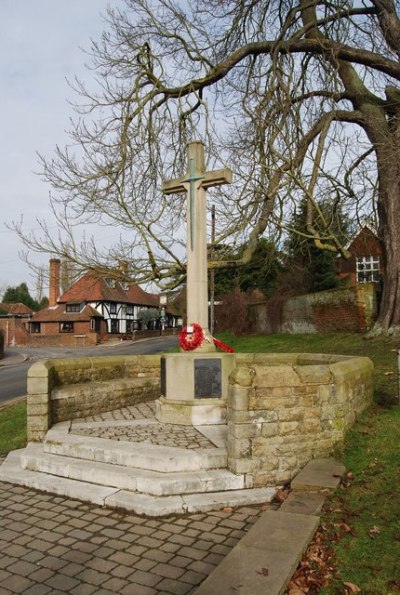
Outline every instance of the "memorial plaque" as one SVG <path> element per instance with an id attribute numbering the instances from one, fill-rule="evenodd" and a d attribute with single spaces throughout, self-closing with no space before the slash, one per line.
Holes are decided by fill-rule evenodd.
<path id="1" fill-rule="evenodd" d="M 166 361 L 165 357 L 161 357 L 161 370 L 160 381 L 161 395 L 166 396 Z"/>
<path id="2" fill-rule="evenodd" d="M 221 398 L 222 394 L 221 381 L 221 360 L 216 358 L 206 358 L 202 359 L 194 359 L 194 398 Z"/>

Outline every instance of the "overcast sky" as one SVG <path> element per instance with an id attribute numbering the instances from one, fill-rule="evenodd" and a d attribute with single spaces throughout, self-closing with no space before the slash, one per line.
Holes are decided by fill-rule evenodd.
<path id="1" fill-rule="evenodd" d="M 121 0 L 0 0 L 0 130 L 1 134 L 0 153 L 0 202 L 1 206 L 0 245 L 0 299 L 4 288 L 25 282 L 34 293 L 34 280 L 28 268 L 18 257 L 23 248 L 15 233 L 7 230 L 4 224 L 24 218 L 24 230 L 37 229 L 36 217 L 48 219 L 51 227 L 48 205 L 48 194 L 50 189 L 34 172 L 39 170 L 37 152 L 50 157 L 56 144 L 63 146 L 67 141 L 65 131 L 68 127 L 69 117 L 74 115 L 66 99 L 73 99 L 73 93 L 67 84 L 66 78 L 72 79 L 75 74 L 84 79 L 91 75 L 84 68 L 86 57 L 79 48 L 89 48 L 91 38 L 98 39 L 105 26 L 101 16 L 108 6 L 124 5 Z M 48 263 L 48 256 L 34 256 L 38 263 Z"/>

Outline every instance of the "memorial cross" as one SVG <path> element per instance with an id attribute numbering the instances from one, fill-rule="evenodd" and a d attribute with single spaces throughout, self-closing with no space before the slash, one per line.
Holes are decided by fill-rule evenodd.
<path id="1" fill-rule="evenodd" d="M 165 181 L 162 187 L 164 194 L 187 192 L 187 213 L 186 217 L 187 225 L 187 324 L 199 323 L 203 329 L 207 338 L 209 338 L 208 323 L 208 289 L 207 266 L 207 239 L 206 216 L 206 189 L 232 182 L 232 172 L 228 168 L 212 171 L 205 171 L 204 146 L 201 141 L 193 141 L 188 144 L 188 173 L 184 178 Z"/>

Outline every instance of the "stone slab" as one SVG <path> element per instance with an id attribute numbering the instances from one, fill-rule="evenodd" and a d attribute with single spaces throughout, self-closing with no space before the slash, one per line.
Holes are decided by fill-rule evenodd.
<path id="1" fill-rule="evenodd" d="M 279 510 L 283 512 L 295 513 L 309 515 L 318 515 L 326 498 L 326 494 L 322 492 L 308 492 L 292 491 L 286 500 L 284 501 Z"/>
<path id="2" fill-rule="evenodd" d="M 165 472 L 195 471 L 214 468 L 225 467 L 227 462 L 226 449 L 217 448 L 190 450 L 182 448 L 150 444 L 108 440 L 103 438 L 67 434 L 61 429 L 55 428 L 47 433 L 44 445 L 44 450 L 49 453 L 100 462 Z"/>
<path id="3" fill-rule="evenodd" d="M 125 467 L 120 465 L 89 461 L 45 452 L 42 444 L 30 443 L 21 454 L 21 464 L 24 469 L 46 473 L 85 482 L 132 491 L 137 491 L 159 496 L 198 492 L 212 492 L 226 490 L 236 490 L 245 488 L 245 476 L 236 475 L 225 469 L 215 469 L 193 472 L 180 472 L 166 473 L 131 467 Z"/>
<path id="4" fill-rule="evenodd" d="M 262 503 L 271 500 L 275 492 L 275 489 L 267 488 L 263 488 L 256 490 L 240 490 L 229 492 L 218 492 L 210 494 L 203 494 L 176 496 L 158 497 L 142 494 L 129 492 L 122 490 L 107 497 L 105 504 L 109 507 L 133 511 L 137 514 L 141 514 L 154 517 L 175 514 L 182 514 L 190 512 L 204 512 L 223 509 L 228 506 L 244 506 Z"/>
<path id="5" fill-rule="evenodd" d="M 226 447 L 227 441 L 227 424 L 221 424 L 219 425 L 211 425 L 195 426 L 196 429 L 201 433 L 217 447 L 221 447 L 222 448 Z"/>
<path id="6" fill-rule="evenodd" d="M 343 464 L 330 458 L 328 459 L 315 459 L 310 461 L 298 474 L 292 481 L 291 484 L 292 489 L 297 490 L 313 491 L 318 490 L 328 490 L 332 491 L 336 489 L 340 482 L 341 478 L 345 472 L 345 468 Z"/>
<path id="7" fill-rule="evenodd" d="M 186 512 L 203 512 L 223 507 L 233 507 L 247 505 L 261 504 L 270 502 L 276 494 L 276 488 L 254 488 L 227 492 L 182 495 L 182 498 L 185 504 L 185 508 Z"/>
<path id="8" fill-rule="evenodd" d="M 272 511 L 266 511 L 238 544 L 200 586 L 195 595 L 274 595 L 279 595 L 283 593 L 299 562 L 303 553 L 310 542 L 319 524 L 319 518 L 314 516 L 296 514 Z"/>
<path id="9" fill-rule="evenodd" d="M 0 480 L 50 493 L 93 503 L 104 507 L 105 499 L 115 492 L 115 488 L 106 487 L 54 476 L 24 469 L 20 466 L 20 451 L 12 451 L 0 467 Z"/>

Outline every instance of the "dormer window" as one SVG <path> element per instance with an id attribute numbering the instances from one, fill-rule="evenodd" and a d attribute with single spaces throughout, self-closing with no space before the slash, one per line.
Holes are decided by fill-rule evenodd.
<path id="1" fill-rule="evenodd" d="M 129 289 L 129 283 L 125 281 L 122 281 L 120 284 L 122 288 L 122 289 L 127 290 Z"/>
<path id="2" fill-rule="evenodd" d="M 69 303 L 71 304 L 66 304 L 66 312 L 79 312 L 82 310 L 83 304 L 81 303 Z"/>
<path id="3" fill-rule="evenodd" d="M 116 286 L 116 282 L 114 278 L 106 278 L 105 280 L 107 284 L 110 288 L 115 288 Z"/>

